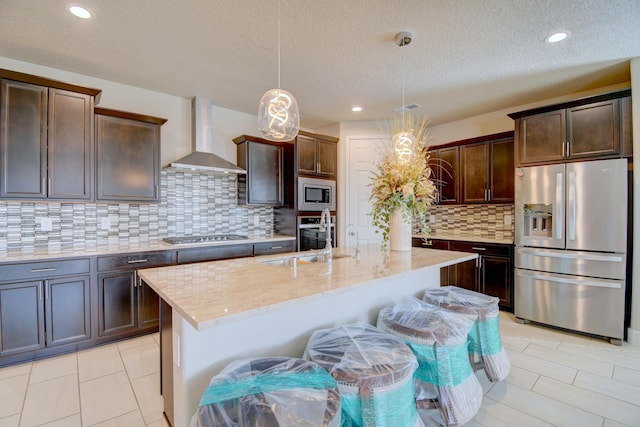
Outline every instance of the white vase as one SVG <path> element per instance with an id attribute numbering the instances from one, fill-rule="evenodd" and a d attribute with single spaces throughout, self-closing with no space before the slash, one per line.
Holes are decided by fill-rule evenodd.
<path id="1" fill-rule="evenodd" d="M 390 218 L 389 229 L 389 246 L 392 251 L 411 251 L 412 247 L 412 218 L 408 209 L 406 208 L 399 208 L 394 211 Z"/>

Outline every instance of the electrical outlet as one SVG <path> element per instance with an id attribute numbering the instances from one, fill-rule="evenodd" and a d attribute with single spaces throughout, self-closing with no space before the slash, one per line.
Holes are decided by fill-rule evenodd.
<path id="1" fill-rule="evenodd" d="M 259 226 L 260 224 L 260 217 L 258 216 L 254 216 L 254 226 Z"/>
<path id="2" fill-rule="evenodd" d="M 504 217 L 504 225 L 511 225 L 512 223 L 512 218 L 510 214 L 505 214 Z"/>
<path id="3" fill-rule="evenodd" d="M 434 214 L 430 214 L 429 218 L 429 222 L 431 223 L 435 223 L 436 222 L 436 218 Z"/>
<path id="4" fill-rule="evenodd" d="M 111 226 L 111 222 L 109 217 L 102 217 L 100 221 L 100 226 L 101 230 L 109 230 Z"/>
<path id="5" fill-rule="evenodd" d="M 47 217 L 42 217 L 44 218 L 40 218 L 40 227 L 41 231 L 52 231 L 52 219 Z"/>

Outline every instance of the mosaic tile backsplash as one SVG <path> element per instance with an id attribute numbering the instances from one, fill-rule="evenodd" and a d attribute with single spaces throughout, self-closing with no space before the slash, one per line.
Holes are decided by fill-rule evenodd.
<path id="1" fill-rule="evenodd" d="M 21 249 L 53 248 L 121 243 L 138 243 L 170 236 L 223 234 L 230 233 L 248 235 L 253 238 L 273 236 L 273 208 L 267 207 L 237 206 L 237 182 L 235 176 L 167 169 L 161 172 L 161 202 L 153 204 L 131 203 L 78 203 L 9 201 L 0 203 L 0 250 Z"/>
<path id="2" fill-rule="evenodd" d="M 483 238 L 513 239 L 514 235 L 514 205 L 458 205 L 448 206 L 436 205 L 429 208 L 429 214 L 433 216 L 434 221 L 430 222 L 430 228 L 432 233 L 450 234 Z"/>

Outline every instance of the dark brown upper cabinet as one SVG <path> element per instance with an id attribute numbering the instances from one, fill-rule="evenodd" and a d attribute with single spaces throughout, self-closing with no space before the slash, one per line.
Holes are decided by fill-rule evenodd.
<path id="1" fill-rule="evenodd" d="M 100 91 L 0 69 L 0 197 L 7 199 L 47 199 L 88 201 L 93 199 L 94 167 L 93 117 L 95 100 Z"/>
<path id="2" fill-rule="evenodd" d="M 630 108 L 630 91 L 622 91 L 578 100 L 562 104 L 530 110 L 508 115 L 515 120 L 515 129 L 517 143 L 516 156 L 518 165 L 541 164 L 593 158 L 607 158 L 631 155 Z"/>
<path id="3" fill-rule="evenodd" d="M 314 176 L 331 179 L 335 179 L 337 174 L 337 145 L 338 139 L 332 137 L 300 131 L 295 140 L 296 171 L 300 175 Z"/>
<path id="4" fill-rule="evenodd" d="M 460 183 L 459 160 L 460 158 L 458 146 L 444 148 L 431 150 L 429 152 L 430 157 L 428 162 L 432 170 L 432 175 L 438 192 L 437 197 L 437 203 L 442 205 L 449 204 L 460 204 Z"/>
<path id="5" fill-rule="evenodd" d="M 237 147 L 237 164 L 248 173 L 238 175 L 238 204 L 280 206 L 284 205 L 283 190 L 283 156 L 284 148 L 283 143 L 276 143 L 263 139 L 245 135 L 233 139 Z"/>
<path id="6" fill-rule="evenodd" d="M 160 165 L 161 125 L 165 123 L 166 119 L 119 111 L 100 108 L 95 109 L 97 153 L 97 185 L 96 200 L 108 201 L 156 202 L 160 201 Z"/>
<path id="7" fill-rule="evenodd" d="M 513 149 L 513 135 L 484 142 L 460 146 L 462 185 L 462 204 L 475 203 L 512 203 L 514 199 L 514 172 Z"/>

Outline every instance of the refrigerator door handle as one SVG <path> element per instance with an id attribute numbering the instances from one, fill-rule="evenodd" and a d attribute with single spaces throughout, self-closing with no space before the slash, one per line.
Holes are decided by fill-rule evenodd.
<path id="1" fill-rule="evenodd" d="M 574 259 L 590 261 L 620 262 L 623 262 L 623 258 L 621 256 L 611 255 L 613 256 L 601 255 L 588 255 L 584 253 L 577 254 L 567 253 L 555 253 L 539 251 L 532 251 L 529 255 L 544 257 L 553 258 Z"/>
<path id="2" fill-rule="evenodd" d="M 568 238 L 573 241 L 576 240 L 576 230 L 577 208 L 576 179 L 576 175 L 575 171 L 568 172 L 568 201 L 567 224 Z"/>
<path id="3" fill-rule="evenodd" d="M 554 219 L 556 235 L 556 239 L 563 239 L 564 208 L 563 186 L 564 182 L 563 173 L 559 171 L 556 175 L 555 196 L 555 210 Z"/>
<path id="4" fill-rule="evenodd" d="M 584 280 L 578 280 L 569 278 L 550 276 L 543 274 L 536 274 L 532 272 L 528 272 L 520 270 L 516 270 L 517 275 L 534 279 L 552 282 L 569 284 L 574 285 L 580 285 L 597 287 L 610 288 L 618 289 L 622 287 L 622 283 L 607 282 L 603 282 L 595 280 L 590 279 Z"/>

